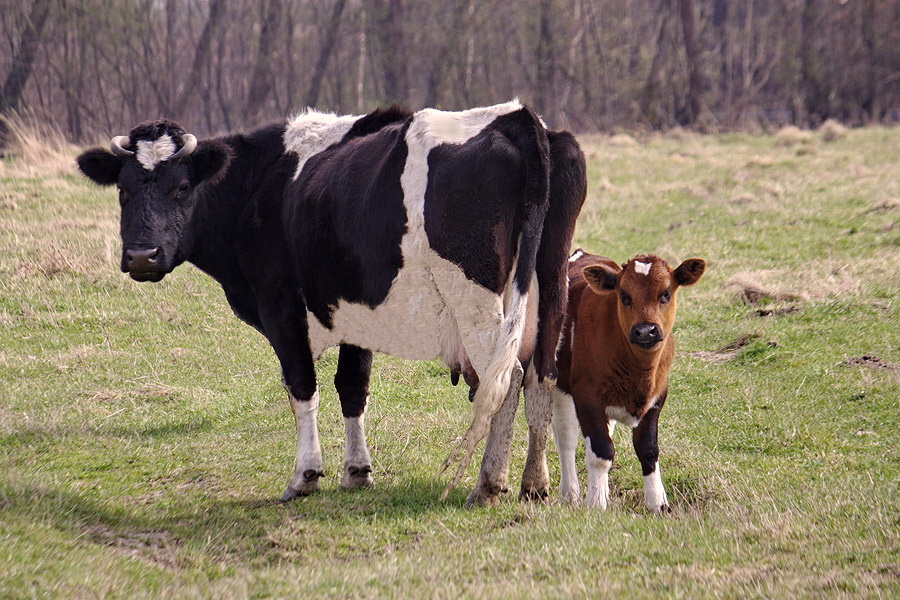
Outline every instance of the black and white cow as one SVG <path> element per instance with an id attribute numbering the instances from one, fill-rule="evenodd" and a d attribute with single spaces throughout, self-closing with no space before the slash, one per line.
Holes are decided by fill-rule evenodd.
<path id="1" fill-rule="evenodd" d="M 462 443 L 456 483 L 510 389 L 517 389 L 523 366 L 531 363 L 538 377 L 549 382 L 556 378 L 555 349 L 565 312 L 567 254 L 586 188 L 584 157 L 570 133 L 549 132 L 529 109 L 516 102 L 452 113 L 428 109 L 413 113 L 392 106 L 363 116 L 339 116 L 311 111 L 247 134 L 200 141 L 172 121 L 147 122 L 112 140 L 112 154 L 97 147 L 77 157 L 81 171 L 97 183 L 118 185 L 121 206 L 122 270 L 138 281 L 157 281 L 187 260 L 219 281 L 235 314 L 265 335 L 278 356 L 296 423 L 298 444 L 293 474 L 282 497 L 284 501 L 316 491 L 324 469 L 317 430 L 318 392 L 314 362 L 326 348 L 341 345 L 335 382 L 345 419 L 346 439 L 342 488 L 369 487 L 373 482 L 363 424 L 373 350 L 411 359 L 442 358 L 450 368 L 476 383 L 472 423 Z M 497 485 L 478 485 L 469 503 L 492 503 Z M 493 463 L 486 460 L 479 480 L 498 481 Z M 523 488 L 545 494 L 549 481 L 523 482 Z"/>

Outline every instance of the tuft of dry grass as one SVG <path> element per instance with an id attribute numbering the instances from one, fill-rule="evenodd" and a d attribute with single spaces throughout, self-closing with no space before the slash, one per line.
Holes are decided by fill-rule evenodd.
<path id="1" fill-rule="evenodd" d="M 834 142 L 843 139 L 847 136 L 847 128 L 837 121 L 833 119 L 827 119 L 820 128 L 822 140 L 826 142 Z"/>
<path id="2" fill-rule="evenodd" d="M 813 141 L 813 136 L 811 132 L 802 130 L 795 126 L 790 125 L 782 128 L 775 134 L 775 144 L 778 146 L 795 146 L 807 144 Z"/>
<path id="3" fill-rule="evenodd" d="M 20 112 L 0 115 L 0 119 L 6 124 L 9 134 L 8 156 L 13 160 L 0 160 L 0 176 L 19 177 L 43 177 L 75 174 L 74 157 L 80 149 L 66 140 L 58 129 L 47 123 L 42 122 L 32 115 Z M 0 198 L 0 205 L 7 204 L 7 198 Z"/>

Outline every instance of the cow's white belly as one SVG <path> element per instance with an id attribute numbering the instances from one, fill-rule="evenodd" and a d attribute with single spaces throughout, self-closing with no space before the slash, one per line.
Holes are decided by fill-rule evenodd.
<path id="1" fill-rule="evenodd" d="M 312 314 L 308 314 L 310 343 L 314 358 L 318 358 L 325 349 L 345 343 L 407 359 L 428 360 L 440 357 L 449 365 L 472 363 L 477 368 L 488 361 L 503 320 L 502 298 L 468 280 L 459 267 L 429 251 L 430 256 L 407 257 L 392 286 L 385 301 L 373 310 L 364 304 L 351 303 L 341 300 L 333 314 L 332 329 L 325 328 Z M 461 332 L 458 323 L 461 316 L 465 331 Z M 466 349 L 462 337 L 467 337 Z"/>

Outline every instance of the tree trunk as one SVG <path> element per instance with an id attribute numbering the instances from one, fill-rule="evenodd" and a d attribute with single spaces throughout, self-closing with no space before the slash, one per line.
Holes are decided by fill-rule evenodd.
<path id="1" fill-rule="evenodd" d="M 20 105 L 25 87 L 31 75 L 33 66 L 50 10 L 51 0 L 35 0 L 32 6 L 27 23 L 13 57 L 11 68 L 0 91 L 0 115 L 16 110 Z M 0 148 L 4 147 L 8 131 L 5 121 L 0 120 Z"/>
<path id="2" fill-rule="evenodd" d="M 696 33 L 696 18 L 693 0 L 680 0 L 680 9 L 686 56 L 689 70 L 689 87 L 687 100 L 684 113 L 681 120 L 682 125 L 690 126 L 696 124 L 703 107 L 703 94 L 704 82 L 700 62 L 700 55 Z"/>
<path id="3" fill-rule="evenodd" d="M 408 60 L 406 48 L 406 38 L 404 32 L 404 6 L 402 0 L 382 0 L 378 5 L 378 9 L 376 17 L 373 21 L 378 37 L 384 73 L 384 101 L 388 103 L 396 102 L 404 105 L 408 104 L 409 83 L 408 76 Z"/>
<path id="4" fill-rule="evenodd" d="M 211 57 L 211 44 L 213 37 L 217 32 L 225 14 L 226 8 L 225 0 L 212 0 L 210 4 L 210 11 L 196 48 L 191 68 L 177 102 L 174 106 L 174 113 L 171 118 L 181 119 L 189 104 L 193 99 L 198 89 L 202 74 L 208 65 Z M 212 112 L 207 105 L 206 115 Z"/>
<path id="5" fill-rule="evenodd" d="M 267 0 L 263 8 L 264 13 L 259 36 L 259 49 L 256 66 L 253 71 L 249 87 L 244 115 L 244 121 L 250 126 L 256 125 L 263 116 L 265 103 L 273 91 L 273 64 L 275 57 L 275 50 L 278 46 L 277 31 L 283 16 L 284 7 L 283 0 Z"/>
<path id="6" fill-rule="evenodd" d="M 320 92 L 321 82 L 324 75 L 330 58 L 334 50 L 343 11 L 346 4 L 346 0 L 336 0 L 318 56 L 311 80 L 306 100 L 308 106 L 313 107 L 317 105 Z"/>

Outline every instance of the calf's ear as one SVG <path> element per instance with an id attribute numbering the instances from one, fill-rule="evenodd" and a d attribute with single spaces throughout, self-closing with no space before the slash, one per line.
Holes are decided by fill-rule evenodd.
<path id="1" fill-rule="evenodd" d="M 689 286 L 695 284 L 701 277 L 705 271 L 706 262 L 702 259 L 696 258 L 690 258 L 681 263 L 674 271 L 674 276 L 677 283 L 681 286 Z"/>
<path id="2" fill-rule="evenodd" d="M 76 160 L 79 170 L 90 179 L 101 185 L 108 185 L 116 183 L 121 169 L 121 162 L 120 158 L 101 148 L 94 148 L 84 152 L 76 158 Z"/>
<path id="3" fill-rule="evenodd" d="M 617 275 L 615 271 L 606 265 L 600 264 L 586 266 L 582 271 L 582 274 L 588 287 L 596 293 L 611 290 L 615 288 L 617 279 Z"/>
<path id="4" fill-rule="evenodd" d="M 232 156 L 232 148 L 219 140 L 200 141 L 197 148 L 191 156 L 193 167 L 193 173 L 194 185 L 207 180 L 213 183 L 220 181 L 225 175 Z"/>

